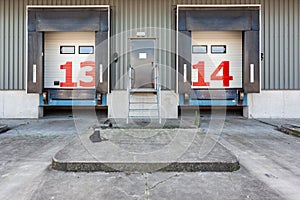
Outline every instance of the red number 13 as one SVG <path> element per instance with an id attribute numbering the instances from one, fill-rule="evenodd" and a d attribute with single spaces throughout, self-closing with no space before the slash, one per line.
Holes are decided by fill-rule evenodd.
<path id="1" fill-rule="evenodd" d="M 87 61 L 85 62 L 81 62 L 80 64 L 80 68 L 91 67 L 92 69 L 88 71 L 85 72 L 85 76 L 90 77 L 93 79 L 89 82 L 81 81 L 80 79 L 80 86 L 83 87 L 94 87 L 95 85 L 95 63 L 91 61 Z M 60 85 L 60 87 L 77 87 L 77 83 L 75 82 L 73 82 L 72 73 L 72 62 L 66 62 L 66 64 L 60 66 L 60 69 L 62 69 L 66 70 L 66 78 L 65 82 L 61 82 Z"/>

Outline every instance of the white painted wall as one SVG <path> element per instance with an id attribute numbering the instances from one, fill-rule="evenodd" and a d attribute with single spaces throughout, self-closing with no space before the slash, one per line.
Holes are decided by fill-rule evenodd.
<path id="1" fill-rule="evenodd" d="M 296 91 L 262 91 L 258 94 L 248 94 L 248 109 L 245 110 L 246 117 L 253 118 L 300 118 L 300 90 Z M 26 91 L 0 91 L 0 118 L 39 118 L 39 98 L 38 94 L 27 94 Z M 127 118 L 127 93 L 124 89 L 119 91 L 112 91 L 112 93 L 108 95 L 108 102 L 109 108 L 108 113 L 110 118 Z M 172 91 L 162 91 L 162 118 L 177 118 L 178 114 L 177 105 L 178 107 L 178 95 Z"/>
<path id="2" fill-rule="evenodd" d="M 116 90 L 109 94 L 108 95 L 108 117 L 111 118 L 127 118 L 128 112 L 128 100 L 127 91 L 125 90 Z M 161 96 L 161 114 L 162 118 L 177 118 L 178 116 L 178 95 L 173 91 L 162 91 Z"/>
<path id="3" fill-rule="evenodd" d="M 127 92 L 126 90 L 121 90 L 117 91 L 113 91 L 109 94 L 107 95 L 108 113 L 108 118 L 127 118 L 128 101 Z"/>
<path id="4" fill-rule="evenodd" d="M 173 91 L 162 91 L 161 110 L 162 118 L 170 119 L 171 118 L 178 118 L 178 114 L 179 96 Z"/>
<path id="5" fill-rule="evenodd" d="M 248 111 L 245 112 L 248 118 L 300 118 L 300 91 L 290 91 L 287 90 L 283 91 L 262 91 L 258 94 L 248 94 Z"/>
<path id="6" fill-rule="evenodd" d="M 39 95 L 37 94 L 27 94 L 26 91 L 0 91 L 0 118 L 38 118 L 39 116 Z"/>

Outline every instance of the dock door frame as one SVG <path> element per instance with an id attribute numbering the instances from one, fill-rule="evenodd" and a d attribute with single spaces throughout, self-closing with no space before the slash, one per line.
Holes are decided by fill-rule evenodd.
<path id="1" fill-rule="evenodd" d="M 214 12 L 219 10 L 225 13 L 229 11 L 243 12 L 244 11 L 248 12 L 244 19 L 241 17 L 238 25 L 232 28 L 232 30 L 236 30 L 243 31 L 243 88 L 245 93 L 260 93 L 261 89 L 260 80 L 261 82 L 261 64 L 260 60 L 261 46 L 261 5 L 253 4 L 245 5 L 177 5 L 177 14 L 176 18 L 177 20 L 176 32 L 176 92 L 180 94 L 188 93 L 191 89 L 191 79 L 190 75 L 191 71 L 191 29 L 202 31 L 201 26 L 198 26 L 197 21 L 194 21 L 193 15 L 197 9 L 200 14 L 201 10 L 207 12 L 212 11 Z M 202 30 L 230 30 L 229 27 L 212 27 Z M 187 11 L 182 13 L 191 12 L 189 13 L 190 19 L 186 16 L 181 16 L 181 11 Z M 247 20 L 248 24 L 243 24 L 243 20 Z M 184 48 L 182 48 L 182 44 L 186 44 Z M 230 15 L 227 19 L 230 19 Z"/>
<path id="2" fill-rule="evenodd" d="M 26 6 L 26 23 L 25 60 L 27 76 L 26 87 L 28 93 L 36 93 L 41 94 L 43 90 L 43 50 L 44 41 L 43 36 L 43 31 L 95 31 L 95 50 L 97 53 L 95 62 L 96 72 L 95 76 L 96 80 L 96 89 L 100 88 L 102 93 L 105 94 L 110 92 L 110 5 L 93 5 L 89 6 Z M 85 11 L 89 11 L 93 12 L 93 18 L 91 19 L 85 15 L 85 19 L 82 19 L 92 23 L 86 25 L 85 21 L 79 21 L 73 25 L 68 26 L 64 26 L 58 23 L 54 24 L 48 20 L 57 17 L 53 15 L 54 11 L 59 11 L 60 15 L 64 11 L 73 12 L 73 16 L 81 20 L 75 13 L 76 12 L 81 14 L 80 10 Z M 30 12 L 38 12 L 42 13 L 44 20 L 52 25 L 51 27 L 44 26 L 36 19 L 35 15 L 34 18 Z M 97 45 L 103 42 L 107 49 L 97 48 Z M 43 14 L 43 10 L 47 10 L 48 14 Z M 69 16 L 68 19 L 63 19 L 68 21 L 72 20 Z M 52 12 L 52 16 L 48 17 Z M 83 27 L 79 26 L 83 24 Z M 70 30 L 67 30 L 69 26 Z M 103 74 L 100 74 L 101 70 Z"/>

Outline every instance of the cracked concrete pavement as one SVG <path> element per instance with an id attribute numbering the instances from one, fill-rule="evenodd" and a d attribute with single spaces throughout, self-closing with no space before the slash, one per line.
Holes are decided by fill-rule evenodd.
<path id="1" fill-rule="evenodd" d="M 211 134 L 212 138 L 219 141 L 223 145 L 238 156 L 241 166 L 239 171 L 228 173 L 199 172 L 193 173 L 164 173 L 160 172 L 143 174 L 139 173 L 105 173 L 101 172 L 87 173 L 62 172 L 51 170 L 49 166 L 53 155 L 69 143 L 72 138 L 76 136 L 76 129 L 72 118 L 62 117 L 56 119 L 26 120 L 0 120 L 0 123 L 7 124 L 13 128 L 0 136 L 0 199 L 18 200 L 23 199 L 132 199 L 266 199 L 300 199 L 300 168 L 300 139 L 292 136 L 287 135 L 275 130 L 273 126 L 253 120 L 249 120 L 239 117 L 227 117 L 222 134 Z M 278 125 L 282 123 L 300 124 L 300 120 L 282 120 L 278 119 L 273 121 L 268 119 L 268 123 Z M 203 128 L 209 124 L 203 120 Z"/>

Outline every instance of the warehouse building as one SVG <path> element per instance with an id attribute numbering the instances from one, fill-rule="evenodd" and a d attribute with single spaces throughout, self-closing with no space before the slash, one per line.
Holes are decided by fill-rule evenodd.
<path id="1" fill-rule="evenodd" d="M 240 109 L 245 117 L 266 118 L 284 117 L 291 118 L 300 117 L 300 107 L 298 103 L 300 96 L 300 58 L 299 54 L 300 42 L 299 38 L 300 26 L 300 3 L 296 0 L 78 0 L 0 0 L 0 118 L 41 118 L 46 109 L 65 107 L 71 108 L 78 107 L 107 110 L 109 118 L 177 118 L 180 110 L 197 108 L 225 108 Z"/>

